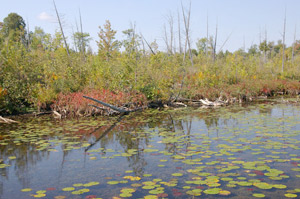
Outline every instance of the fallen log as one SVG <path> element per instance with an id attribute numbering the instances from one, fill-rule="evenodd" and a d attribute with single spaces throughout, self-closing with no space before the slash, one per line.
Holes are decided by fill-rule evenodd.
<path id="1" fill-rule="evenodd" d="M 83 96 L 84 98 L 89 99 L 109 108 L 113 110 L 126 115 L 127 114 L 131 112 L 139 111 L 142 110 L 146 108 L 148 108 L 148 106 L 145 106 L 141 107 L 131 110 L 127 110 L 122 108 L 116 107 L 112 105 L 101 101 L 93 98 L 92 97 L 84 96 Z M 88 105 L 98 109 L 105 110 L 104 108 L 99 107 L 95 105 L 90 105 L 90 104 Z"/>
<path id="2" fill-rule="evenodd" d="M 132 111 L 130 111 L 116 107 L 107 103 L 101 101 L 87 96 L 83 96 L 84 98 L 89 99 L 98 103 L 102 104 L 102 105 L 110 108 L 121 113 L 128 113 Z"/>

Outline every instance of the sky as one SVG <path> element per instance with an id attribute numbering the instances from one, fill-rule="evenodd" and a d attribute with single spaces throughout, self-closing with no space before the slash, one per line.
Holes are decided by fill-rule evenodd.
<path id="1" fill-rule="evenodd" d="M 196 48 L 195 42 L 200 38 L 206 37 L 207 33 L 207 21 L 209 35 L 214 35 L 217 24 L 218 30 L 217 50 L 225 50 L 234 51 L 244 47 L 246 50 L 253 44 L 257 44 L 267 36 L 267 40 L 276 41 L 282 38 L 285 11 L 286 9 L 286 41 L 287 45 L 291 45 L 294 39 L 295 31 L 295 27 L 299 34 L 296 34 L 296 39 L 300 40 L 300 1 L 298 0 L 56 0 L 56 5 L 58 10 L 64 21 L 64 31 L 68 38 L 70 43 L 72 43 L 71 37 L 73 30 L 76 31 L 76 20 L 79 24 L 79 8 L 81 13 L 83 28 L 83 32 L 88 32 L 92 38 L 91 45 L 93 51 L 97 51 L 97 45 L 99 26 L 103 26 L 106 20 L 110 21 L 113 29 L 117 31 L 116 39 L 121 40 L 125 38 L 121 31 L 131 28 L 131 24 L 135 24 L 137 33 L 142 33 L 145 38 L 149 43 L 155 40 L 158 44 L 161 51 L 167 49 L 163 40 L 164 34 L 164 24 L 168 25 L 168 16 L 173 16 L 176 30 L 175 33 L 177 37 L 177 11 L 181 9 L 181 2 L 185 8 L 189 8 L 189 2 L 191 1 L 191 20 L 190 24 L 191 32 L 192 47 Z M 22 16 L 31 31 L 37 26 L 40 27 L 47 33 L 53 34 L 59 29 L 52 0 L 0 0 L 0 22 L 10 13 L 15 12 Z"/>

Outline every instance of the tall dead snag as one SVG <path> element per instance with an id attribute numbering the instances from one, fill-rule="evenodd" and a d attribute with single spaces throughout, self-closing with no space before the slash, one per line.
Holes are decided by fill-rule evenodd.
<path id="1" fill-rule="evenodd" d="M 232 34 L 232 32 L 231 32 L 221 46 L 218 51 L 218 53 L 222 51 L 223 47 L 225 46 L 227 42 L 230 38 Z M 245 47 L 244 48 L 244 53 L 245 51 Z M 243 42 L 245 43 L 245 41 Z M 245 44 L 243 45 L 245 46 Z"/>
<path id="2" fill-rule="evenodd" d="M 82 59 L 85 61 L 85 47 L 84 43 L 83 39 L 84 41 L 83 36 L 83 28 L 82 23 L 81 12 L 79 8 L 80 25 L 80 29 L 81 35 L 80 39 L 81 45 L 80 44 L 81 50 Z"/>
<path id="3" fill-rule="evenodd" d="M 69 58 L 70 56 L 69 49 L 67 44 L 66 39 L 64 34 L 62 25 L 58 11 L 54 0 L 53 1 L 53 3 L 56 13 L 60 28 L 63 38 L 67 52 Z"/>
<path id="4" fill-rule="evenodd" d="M 178 37 L 179 41 L 178 39 L 179 44 L 178 48 L 179 46 L 179 54 L 182 54 L 182 50 L 181 35 L 180 21 L 180 17 L 179 10 L 177 14 L 178 14 Z"/>
<path id="5" fill-rule="evenodd" d="M 205 52 L 206 54 L 206 58 L 208 55 L 208 51 L 209 37 L 209 28 L 208 17 L 208 13 L 207 15 L 207 28 L 206 26 L 207 30 L 207 33 L 206 37 L 207 35 L 206 40 L 207 38 L 206 43 L 206 48 Z"/>
<path id="6" fill-rule="evenodd" d="M 173 54 L 173 50 L 174 46 L 173 47 L 174 35 L 174 24 L 173 15 L 170 13 L 169 17 L 168 15 L 168 20 L 170 35 L 170 54 Z"/>
<path id="7" fill-rule="evenodd" d="M 283 47 L 282 54 L 282 73 L 284 72 L 284 68 L 285 54 L 285 38 L 286 24 L 286 8 L 285 11 L 284 22 L 283 31 L 283 35 L 282 35 L 283 37 L 282 42 L 283 40 L 282 45 L 282 49 Z"/>
<path id="8" fill-rule="evenodd" d="M 140 32 L 142 38 L 146 43 L 146 44 L 149 48 L 152 54 L 155 55 L 156 54 L 151 46 Z"/>
<path id="9" fill-rule="evenodd" d="M 218 22 L 216 25 L 216 30 L 214 42 L 213 47 L 213 61 L 217 60 L 216 59 L 216 51 L 217 41 L 218 27 Z"/>
<path id="10" fill-rule="evenodd" d="M 294 37 L 292 47 L 292 62 L 294 62 L 295 52 L 296 37 L 296 30 L 297 26 L 295 25 Z"/>
<path id="11" fill-rule="evenodd" d="M 164 23 L 164 37 L 163 39 L 166 45 L 168 54 L 171 55 L 175 53 L 176 49 L 174 46 L 177 44 L 175 44 L 174 29 L 174 18 L 172 14 L 171 13 L 165 18 L 167 18 L 168 28 Z M 169 35 L 168 33 L 169 30 Z"/>
<path id="12" fill-rule="evenodd" d="M 163 39 L 165 43 L 167 48 L 167 52 L 170 53 L 171 50 L 168 37 L 166 25 L 164 23 L 164 38 Z"/>
<path id="13" fill-rule="evenodd" d="M 191 7 L 191 1 L 190 3 L 187 15 L 186 15 L 182 4 L 181 3 L 183 17 L 184 21 L 184 25 L 186 38 L 185 46 L 189 47 L 188 48 L 190 59 L 192 65 L 193 67 L 193 60 L 191 48 L 190 35 L 190 23 Z M 184 54 L 184 58 L 185 60 L 185 56 Z M 186 47 L 185 50 L 186 52 Z"/>

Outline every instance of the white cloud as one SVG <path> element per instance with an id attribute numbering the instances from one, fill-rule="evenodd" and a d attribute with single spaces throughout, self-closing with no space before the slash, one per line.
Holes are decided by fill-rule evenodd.
<path id="1" fill-rule="evenodd" d="M 38 17 L 39 20 L 51 22 L 55 21 L 54 17 L 51 15 L 45 12 L 43 12 L 39 14 Z"/>

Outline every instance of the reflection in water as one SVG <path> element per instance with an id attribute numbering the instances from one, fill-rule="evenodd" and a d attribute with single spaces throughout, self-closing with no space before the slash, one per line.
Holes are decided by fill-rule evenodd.
<path id="1" fill-rule="evenodd" d="M 134 113 L 116 118 L 91 118 L 58 122 L 46 117 L 35 119 L 24 120 L 19 126 L 3 126 L 1 134 L 0 147 L 1 158 L 5 164 L 10 164 L 10 167 L 1 168 L 0 197 L 25 197 L 19 190 L 28 187 L 43 189 L 57 185 L 70 186 L 79 179 L 86 181 L 96 176 L 100 180 L 105 177 L 114 177 L 125 169 L 131 169 L 135 175 L 141 177 L 159 163 L 162 154 L 169 154 L 173 160 L 184 158 L 194 160 L 193 155 L 183 157 L 194 147 L 193 142 L 204 145 L 196 152 L 210 156 L 218 152 L 207 152 L 207 149 L 218 150 L 219 144 L 223 144 L 225 137 L 243 142 L 241 149 L 235 151 L 241 154 L 247 147 L 245 138 L 251 137 L 261 142 L 262 137 L 244 134 L 240 132 L 251 132 L 254 128 L 253 124 L 257 125 L 257 129 L 267 129 L 271 122 L 271 118 L 281 118 L 280 123 L 281 133 L 286 133 L 286 118 L 299 114 L 288 107 L 275 107 L 267 105 L 245 107 L 227 107 L 219 109 L 193 109 L 162 111 L 152 110 L 142 113 Z M 145 153 L 144 150 L 161 147 L 161 152 Z M 175 161 L 174 165 L 166 163 L 171 173 L 179 162 Z M 135 153 L 123 157 L 119 154 L 128 153 L 131 149 L 136 149 Z M 42 173 L 46 187 L 41 187 L 39 178 Z M 224 154 L 232 152 L 234 148 L 223 149 Z M 91 154 L 96 157 L 94 162 L 90 161 Z M 83 167 L 80 167 L 80 161 L 83 161 Z M 10 158 L 15 156 L 17 159 Z M 288 108 L 287 113 L 284 111 Z"/>

